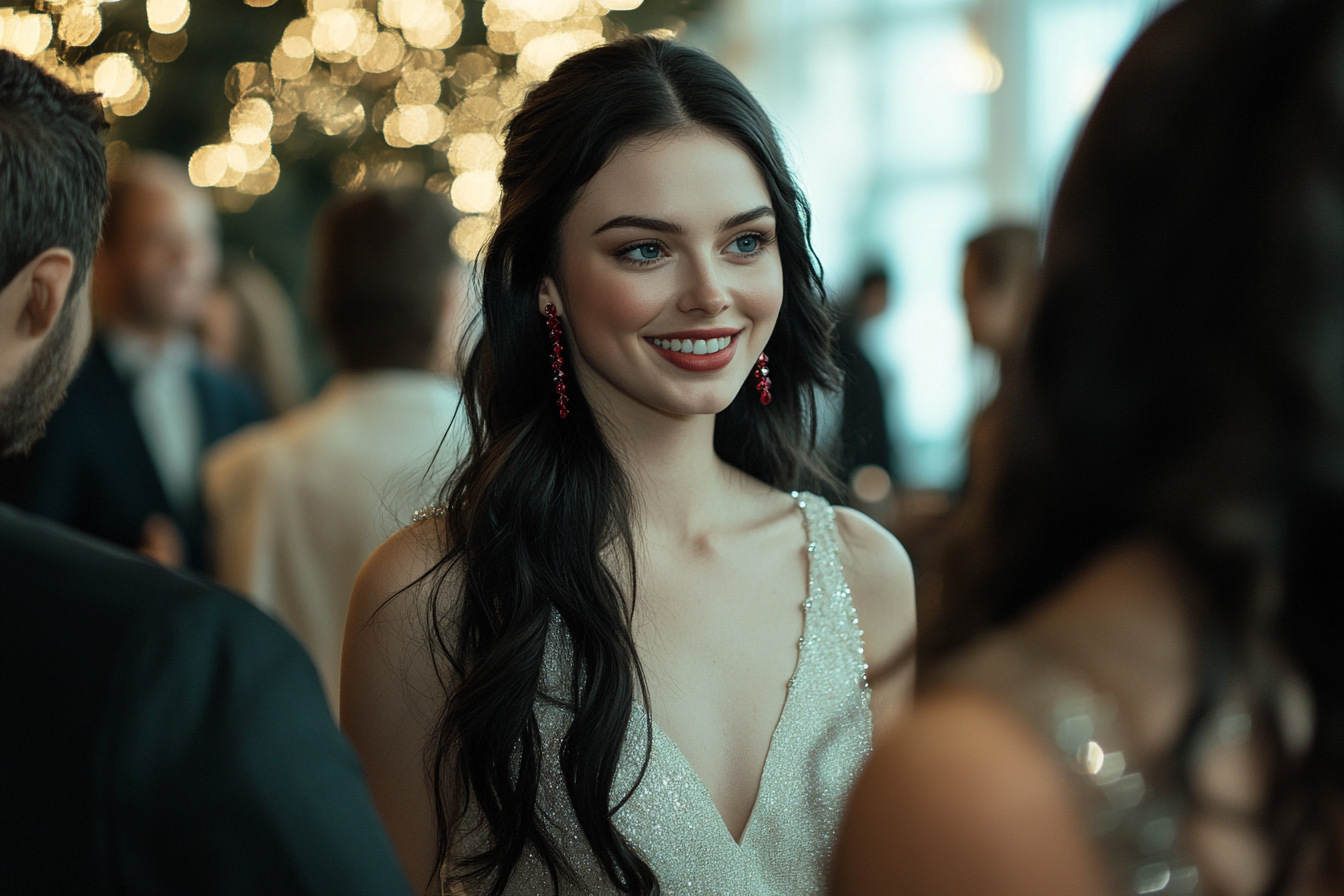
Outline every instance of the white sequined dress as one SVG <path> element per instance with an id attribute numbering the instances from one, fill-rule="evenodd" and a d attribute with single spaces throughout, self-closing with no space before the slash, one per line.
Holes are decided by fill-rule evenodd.
<path id="1" fill-rule="evenodd" d="M 651 755 L 642 782 L 613 818 L 617 829 L 651 866 L 666 896 L 796 896 L 824 893 L 825 873 L 849 789 L 871 748 L 872 724 L 859 624 L 839 560 L 834 511 L 824 499 L 807 493 L 793 493 L 808 532 L 809 581 L 798 660 L 766 758 L 757 800 L 739 844 L 730 834 L 705 786 L 675 743 L 654 724 Z M 571 713 L 561 704 L 569 683 L 570 651 L 558 615 L 551 627 L 542 676 L 542 690 L 557 699 L 536 701 L 535 712 L 543 740 L 539 806 L 552 835 L 576 873 L 577 883 L 561 879 L 560 894 L 617 894 L 594 858 L 571 810 L 557 759 Z M 627 792 L 635 781 L 645 752 L 647 725 L 643 708 L 634 706 L 613 790 L 614 800 Z M 514 869 L 506 891 L 511 896 L 551 896 L 554 884 L 538 858 L 529 850 Z"/>

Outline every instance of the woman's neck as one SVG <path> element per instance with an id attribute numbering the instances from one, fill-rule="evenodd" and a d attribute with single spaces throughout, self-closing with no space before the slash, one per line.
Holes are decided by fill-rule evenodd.
<path id="1" fill-rule="evenodd" d="M 691 541 L 729 522 L 750 478 L 720 460 L 713 448 L 715 418 L 712 414 L 681 416 L 660 412 L 623 394 L 598 396 L 593 406 L 603 433 L 629 478 L 635 501 L 635 528 L 656 543 Z"/>

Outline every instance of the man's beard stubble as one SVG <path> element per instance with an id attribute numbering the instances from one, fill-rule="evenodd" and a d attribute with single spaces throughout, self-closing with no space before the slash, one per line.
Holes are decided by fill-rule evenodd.
<path id="1" fill-rule="evenodd" d="M 12 384 L 0 389 L 0 458 L 25 453 L 44 435 L 48 419 L 64 401 L 66 390 L 77 366 L 70 357 L 80 301 L 67 302 L 58 314 L 58 318 L 37 353 Z"/>

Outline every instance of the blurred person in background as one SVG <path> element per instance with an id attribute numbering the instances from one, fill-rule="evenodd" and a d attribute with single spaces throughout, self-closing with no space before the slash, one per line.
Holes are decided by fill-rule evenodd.
<path id="1" fill-rule="evenodd" d="M 967 473 L 960 493 L 964 495 L 972 488 L 971 479 L 996 464 L 992 454 L 997 448 L 991 418 L 1003 411 L 996 403 L 1001 381 L 1018 359 L 1038 301 L 1041 268 L 1039 231 L 1032 225 L 1007 223 L 994 225 L 967 241 L 962 280 L 962 293 L 969 330 L 975 347 L 972 359 L 973 392 L 972 401 L 976 412 L 966 436 Z M 923 590 L 925 599 L 936 600 L 937 577 L 933 576 Z M 945 518 L 940 522 L 939 533 L 946 523 Z"/>
<path id="2" fill-rule="evenodd" d="M 239 372 L 261 391 L 270 414 L 277 415 L 288 411 L 308 397 L 298 325 L 291 302 L 282 285 L 265 266 L 242 254 L 226 253 L 217 284 L 207 295 L 197 326 L 197 335 L 204 355 L 217 366 Z"/>
<path id="3" fill-rule="evenodd" d="M 994 467 L 977 482 L 944 566 L 944 607 L 922 637 L 921 695 L 913 715 L 881 741 L 855 790 L 833 873 L 837 896 L 1186 894 L 1337 894 L 1344 891 L 1344 351 L 1344 7 L 1338 0 L 1188 0 L 1163 13 L 1126 54 L 1086 126 L 1060 186 L 1046 244 L 1041 301 L 1021 358 L 1005 382 Z"/>
<path id="4" fill-rule="evenodd" d="M 431 368 L 449 364 L 461 336 L 464 275 L 448 240 L 456 218 L 443 197 L 420 189 L 365 192 L 335 199 L 322 213 L 316 228 L 312 270 L 314 314 L 340 371 L 316 400 L 270 422 L 253 426 L 218 444 L 206 459 L 204 490 L 215 542 L 218 577 L 285 621 L 308 648 L 322 674 L 333 707 L 337 706 L 341 647 L 349 597 L 362 561 L 393 532 L 410 521 L 413 512 L 432 503 L 444 478 L 460 458 L 465 426 L 450 428 L 461 396 L 455 382 Z"/>
<path id="5" fill-rule="evenodd" d="M 1006 223 L 993 226 L 967 241 L 962 274 L 962 295 L 971 338 L 978 350 L 974 402 L 977 410 L 987 406 L 997 391 L 1001 368 L 1017 355 L 1035 306 L 1039 285 L 1039 232 L 1031 225 Z"/>
<path id="6" fill-rule="evenodd" d="M 313 666 L 291 635 L 244 600 L 51 522 L 0 504 L 0 774 L 5 810 L 0 825 L 0 890 L 6 893 L 406 894 L 407 887 L 365 790 L 357 762 L 329 718 Z M 104 112 L 96 94 L 77 94 L 24 59 L 0 50 L 0 456 L 21 452 L 37 440 L 88 346 L 91 328 L 88 282 L 108 191 L 103 143 Z"/>
<path id="7" fill-rule="evenodd" d="M 884 314 L 889 306 L 890 281 L 886 268 L 872 267 L 864 272 L 854 295 L 841 311 L 837 328 L 836 357 L 843 376 L 838 473 L 851 490 L 855 491 L 854 475 L 860 468 L 875 467 L 887 476 L 888 488 L 894 470 L 892 445 L 887 423 L 884 387 L 877 370 L 862 347 L 862 334 L 867 324 Z M 862 489 L 857 489 L 861 500 L 865 498 Z"/>
<path id="8" fill-rule="evenodd" d="M 259 396 L 235 375 L 204 362 L 193 333 L 218 269 L 217 224 L 209 193 L 190 184 L 185 165 L 164 155 L 144 154 L 131 158 L 113 183 L 103 238 L 95 263 L 93 295 L 101 331 L 71 387 L 66 404 L 51 418 L 46 437 L 21 462 L 8 462 L 0 473 L 0 493 L 17 506 L 119 545 L 142 551 L 169 566 L 208 567 L 199 486 L 199 462 L 206 446 L 264 415 Z"/>

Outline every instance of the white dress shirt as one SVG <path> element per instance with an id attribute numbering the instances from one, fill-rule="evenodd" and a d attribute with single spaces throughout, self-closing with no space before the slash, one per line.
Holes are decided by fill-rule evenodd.
<path id="1" fill-rule="evenodd" d="M 194 505 L 198 487 L 198 470 L 203 444 L 202 412 L 191 374 L 198 362 L 198 346 L 189 335 L 170 336 L 161 345 L 124 330 L 110 330 L 103 339 L 109 358 L 116 372 L 130 384 L 131 405 L 149 453 L 170 504 L 178 510 L 187 510 Z"/>
<path id="2" fill-rule="evenodd" d="M 356 575 L 366 557 L 393 532 L 410 522 L 412 512 L 432 504 L 466 443 L 465 419 L 454 420 L 460 396 L 457 386 L 437 375 L 421 371 L 388 370 L 337 376 L 315 400 L 267 423 L 256 424 L 217 444 L 205 457 L 203 487 L 220 581 L 250 597 L 289 626 L 308 649 L 322 677 L 334 713 L 338 707 L 340 655 L 348 603 Z"/>

